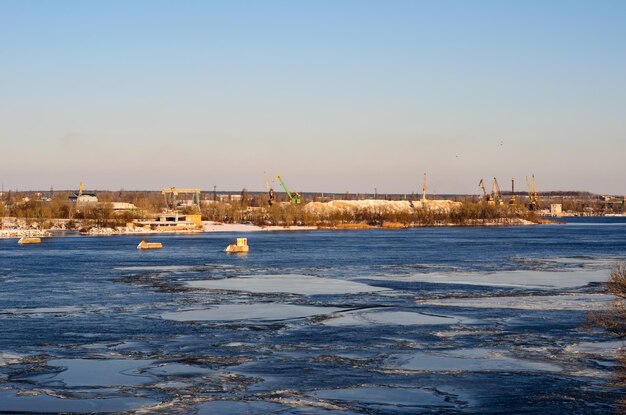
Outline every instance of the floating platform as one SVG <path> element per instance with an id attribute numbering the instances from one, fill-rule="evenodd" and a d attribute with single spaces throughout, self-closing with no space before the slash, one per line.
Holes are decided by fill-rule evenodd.
<path id="1" fill-rule="evenodd" d="M 40 244 L 41 242 L 41 238 L 37 237 L 22 237 L 18 240 L 18 244 L 22 245 L 29 244 Z"/>
<path id="2" fill-rule="evenodd" d="M 232 244 L 229 244 L 224 251 L 224 252 L 229 253 L 246 253 L 249 251 L 249 247 L 247 243 L 247 238 L 237 238 L 236 243 Z"/>
<path id="3" fill-rule="evenodd" d="M 137 249 L 143 250 L 150 249 L 160 249 L 163 247 L 161 242 L 146 242 L 145 240 L 141 240 L 141 242 L 137 245 Z"/>

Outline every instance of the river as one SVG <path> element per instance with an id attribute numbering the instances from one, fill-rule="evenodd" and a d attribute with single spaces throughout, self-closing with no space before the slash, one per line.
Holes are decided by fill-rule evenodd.
<path id="1" fill-rule="evenodd" d="M 138 236 L 87 237 L 71 236 L 44 239 L 41 245 L 18 246 L 15 240 L 0 240 L 0 413 L 104 413 L 108 412 L 206 414 L 454 414 L 541 413 L 586 414 L 616 413 L 624 390 L 614 385 L 620 341 L 584 322 L 589 311 L 606 307 L 611 299 L 601 288 L 613 264 L 626 259 L 626 218 L 571 218 L 567 224 L 514 227 L 428 228 L 397 230 L 259 232 L 242 235 L 220 233 L 151 236 L 148 240 L 163 242 L 163 250 L 137 251 Z M 229 255 L 221 252 L 236 236 L 247 236 L 251 251 L 246 255 Z"/>

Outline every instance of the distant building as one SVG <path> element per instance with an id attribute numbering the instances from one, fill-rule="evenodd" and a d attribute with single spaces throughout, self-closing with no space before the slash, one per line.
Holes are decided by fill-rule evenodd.
<path id="1" fill-rule="evenodd" d="M 217 196 L 217 200 L 221 202 L 223 202 L 240 201 L 242 198 L 241 194 L 218 194 Z"/>
<path id="2" fill-rule="evenodd" d="M 97 203 L 98 201 L 98 197 L 94 194 L 88 193 L 84 193 L 80 195 L 78 194 L 74 194 L 70 196 L 69 197 L 70 202 L 75 204 L 92 203 Z"/>
<path id="3" fill-rule="evenodd" d="M 163 214 L 152 220 L 138 220 L 134 222 L 134 225 L 157 231 L 181 231 L 202 229 L 202 224 L 201 215 L 190 214 L 186 215 L 177 213 L 173 213 L 169 214 Z"/>
<path id="4" fill-rule="evenodd" d="M 558 216 L 562 216 L 563 212 L 562 211 L 562 204 L 551 204 L 550 207 L 550 215 L 553 216 L 557 217 Z"/>
<path id="5" fill-rule="evenodd" d="M 242 200 L 242 195 L 240 194 L 217 194 L 212 197 L 206 198 L 208 199 L 201 200 L 201 204 L 204 205 L 210 205 L 214 203 L 213 197 L 214 197 L 216 202 L 225 203 L 234 202 L 238 202 Z"/>
<path id="6" fill-rule="evenodd" d="M 137 208 L 134 204 L 130 203 L 120 202 L 111 202 L 110 204 L 113 210 L 116 211 L 128 211 L 137 210 Z"/>

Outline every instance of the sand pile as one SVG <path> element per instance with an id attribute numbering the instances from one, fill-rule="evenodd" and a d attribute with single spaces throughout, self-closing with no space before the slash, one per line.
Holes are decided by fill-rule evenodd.
<path id="1" fill-rule="evenodd" d="M 307 213 L 318 215 L 325 215 L 337 213 L 353 213 L 358 211 L 362 211 L 386 213 L 409 213 L 417 209 L 427 209 L 437 212 L 448 212 L 454 207 L 460 206 L 461 202 L 456 202 L 449 200 L 429 200 L 425 202 L 404 200 L 400 201 L 374 200 L 337 200 L 329 202 L 310 202 L 304 208 Z"/>

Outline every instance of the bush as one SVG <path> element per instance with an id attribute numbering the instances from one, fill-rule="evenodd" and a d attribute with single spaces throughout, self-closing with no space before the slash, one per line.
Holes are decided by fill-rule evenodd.
<path id="1" fill-rule="evenodd" d="M 591 322 L 620 337 L 626 337 L 626 262 L 622 262 L 614 266 L 610 272 L 609 279 L 605 285 L 606 292 L 616 297 L 607 310 L 597 311 L 590 314 Z"/>

